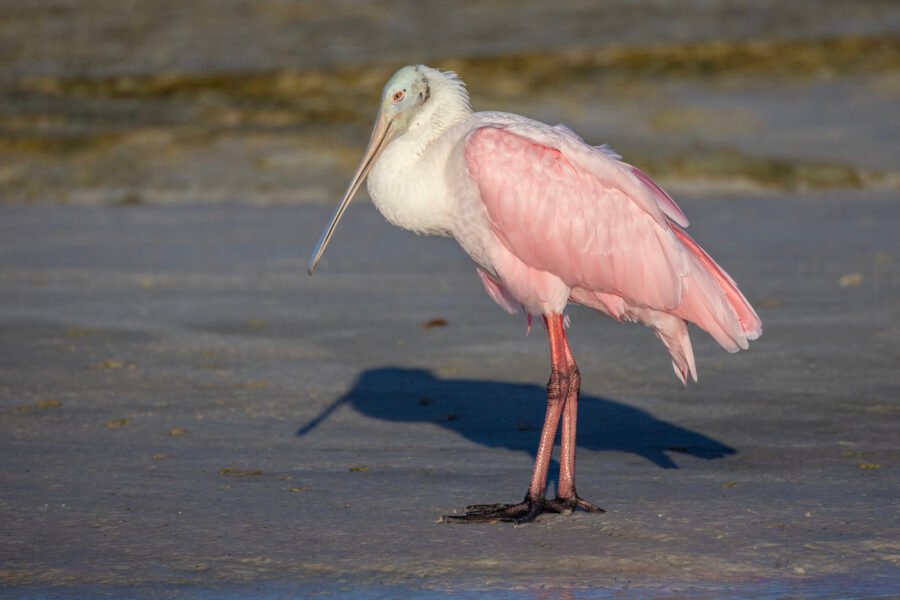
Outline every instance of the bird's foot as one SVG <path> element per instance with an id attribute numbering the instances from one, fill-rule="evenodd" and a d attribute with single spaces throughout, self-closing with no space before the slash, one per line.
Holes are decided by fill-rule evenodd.
<path id="1" fill-rule="evenodd" d="M 544 499 L 533 499 L 526 496 L 525 501 L 515 504 L 480 504 L 468 506 L 464 515 L 451 515 L 442 517 L 441 522 L 448 523 L 464 523 L 511 522 L 517 524 L 533 521 L 537 516 L 543 512 Z"/>
<path id="2" fill-rule="evenodd" d="M 587 512 L 598 514 L 606 513 L 605 510 L 583 499 L 575 494 L 569 497 L 558 497 L 552 500 L 545 500 L 544 503 L 546 511 L 558 513 L 569 513 L 573 512 L 577 509 L 581 509 Z"/>
<path id="3" fill-rule="evenodd" d="M 604 514 L 604 510 L 582 499 L 576 495 L 570 498 L 557 498 L 553 500 L 539 499 L 533 499 L 527 495 L 523 502 L 515 504 L 481 504 L 468 506 L 464 515 L 451 515 L 442 517 L 441 522 L 446 523 L 466 523 L 511 522 L 517 524 L 521 524 L 533 521 L 542 513 L 553 513 L 560 514 L 573 512 L 578 507 L 588 512 Z"/>

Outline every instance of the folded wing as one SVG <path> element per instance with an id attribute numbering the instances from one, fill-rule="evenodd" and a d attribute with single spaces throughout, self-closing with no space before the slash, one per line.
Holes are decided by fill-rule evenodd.
<path id="1" fill-rule="evenodd" d="M 618 319 L 641 321 L 656 330 L 673 354 L 685 355 L 675 370 L 694 375 L 692 351 L 682 324 L 672 322 L 669 315 L 698 324 L 730 352 L 745 347 L 762 332 L 759 318 L 728 275 L 683 231 L 689 222 L 682 211 L 664 191 L 638 169 L 618 160 L 613 152 L 588 146 L 566 128 L 518 124 L 482 127 L 470 133 L 465 144 L 465 157 L 469 175 L 477 185 L 493 230 L 504 245 L 530 267 L 555 274 L 573 290 L 571 300 L 596 308 Z"/>

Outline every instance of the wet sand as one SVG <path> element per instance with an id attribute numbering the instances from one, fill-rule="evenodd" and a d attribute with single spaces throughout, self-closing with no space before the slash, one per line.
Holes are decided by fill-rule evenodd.
<path id="1" fill-rule="evenodd" d="M 404 0 L 364 3 L 101 1 L 84 4 L 0 2 L 0 530 L 0 597 L 278 597 L 296 595 L 471 597 L 485 591 L 498 598 L 705 597 L 896 597 L 900 586 L 900 373 L 899 120 L 891 118 L 900 98 L 900 12 L 892 1 L 705 2 L 552 2 L 426 4 Z M 525 527 L 440 525 L 438 518 L 472 503 L 517 501 L 525 492 L 542 417 L 548 364 L 545 332 L 499 310 L 484 294 L 468 259 L 451 241 L 420 238 L 389 227 L 362 198 L 354 205 L 313 279 L 305 275 L 306 258 L 365 147 L 380 87 L 396 67 L 413 61 L 457 70 L 469 84 L 475 109 L 511 111 L 570 126 L 592 144 L 608 143 L 671 190 L 691 218 L 693 235 L 733 274 L 763 317 L 765 333 L 750 351 L 730 356 L 697 330 L 693 336 L 701 382 L 682 390 L 658 341 L 647 331 L 573 309 L 571 340 L 584 377 L 579 438 L 579 492 L 608 513 L 545 517 Z"/>
<path id="2" fill-rule="evenodd" d="M 735 277 L 762 315 L 766 333 L 749 351 L 730 356 L 694 329 L 700 382 L 681 390 L 662 347 L 648 331 L 573 309 L 572 344 L 584 376 L 579 442 L 579 492 L 609 512 L 546 517 L 531 525 L 449 526 L 435 521 L 474 502 L 516 501 L 524 493 L 543 411 L 542 387 L 548 375 L 545 333 L 538 327 L 526 338 L 524 318 L 507 316 L 484 295 L 468 260 L 449 240 L 421 238 L 389 227 L 365 202 L 354 205 L 314 278 L 305 276 L 305 259 L 331 207 L 218 205 L 100 207 L 0 206 L 0 457 L 0 596 L 116 595 L 237 597 L 311 593 L 382 594 L 484 590 L 511 597 L 613 596 L 630 590 L 686 596 L 878 596 L 900 590 L 899 450 L 899 213 L 892 193 L 835 192 L 804 195 L 684 196 L 679 200 L 693 222 L 691 231 Z"/>

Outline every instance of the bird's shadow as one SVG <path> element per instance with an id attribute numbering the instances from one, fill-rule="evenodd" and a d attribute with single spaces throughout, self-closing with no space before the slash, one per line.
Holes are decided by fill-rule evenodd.
<path id="1" fill-rule="evenodd" d="M 489 447 L 499 447 L 531 453 L 535 450 L 545 411 L 545 389 L 539 386 L 482 380 L 440 379 L 423 369 L 377 368 L 362 372 L 351 389 L 297 431 L 297 436 L 304 436 L 323 424 L 334 411 L 346 405 L 369 417 L 388 421 L 436 423 L 476 443 Z M 646 412 L 613 400 L 582 394 L 579 406 L 579 424 L 577 440 L 579 449 L 615 451 L 637 454 L 662 468 L 678 468 L 669 454 L 685 454 L 704 459 L 717 459 L 736 453 L 734 449 L 712 438 L 659 419 Z"/>

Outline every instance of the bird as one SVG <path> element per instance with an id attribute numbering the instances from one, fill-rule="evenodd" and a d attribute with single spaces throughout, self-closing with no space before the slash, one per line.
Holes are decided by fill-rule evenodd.
<path id="1" fill-rule="evenodd" d="M 585 306 L 620 322 L 635 322 L 649 327 L 669 352 L 676 375 L 684 387 L 698 376 L 687 323 L 698 325 L 729 353 L 744 349 L 762 334 L 762 322 L 733 279 L 687 234 L 688 219 L 669 194 L 638 168 L 631 165 L 606 145 L 591 146 L 565 124 L 549 125 L 514 113 L 473 111 L 466 86 L 456 73 L 416 64 L 400 68 L 384 86 L 372 134 L 361 161 L 343 197 L 314 248 L 307 269 L 311 275 L 335 233 L 337 225 L 365 179 L 372 204 L 392 224 L 421 235 L 452 236 L 472 260 L 487 295 L 508 313 L 525 312 L 530 327 L 532 316 L 542 317 L 548 335 L 551 361 L 544 421 L 528 488 L 523 502 L 470 505 L 464 513 L 442 517 L 445 523 L 530 522 L 543 513 L 606 512 L 577 494 L 575 482 L 576 426 L 581 377 L 566 336 L 568 303 Z M 561 428 L 559 470 L 556 498 L 545 498 L 552 448 Z"/>

